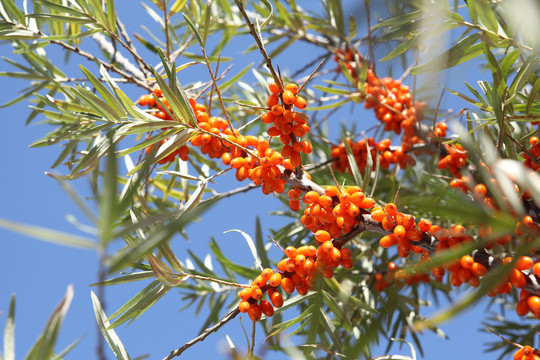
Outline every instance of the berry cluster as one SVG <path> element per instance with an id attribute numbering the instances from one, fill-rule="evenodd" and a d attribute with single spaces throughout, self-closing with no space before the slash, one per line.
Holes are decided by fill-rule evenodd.
<path id="1" fill-rule="evenodd" d="M 312 245 L 305 245 L 298 248 L 289 245 L 284 251 L 286 257 L 279 262 L 276 270 L 265 268 L 261 273 L 252 283 L 250 287 L 242 289 L 239 293 L 240 300 L 239 310 L 248 314 L 253 321 L 258 321 L 264 313 L 267 317 L 274 315 L 274 308 L 280 308 L 283 304 L 283 297 L 277 288 L 281 287 L 282 291 L 288 294 L 292 294 L 296 290 L 299 294 L 304 295 L 314 287 L 316 278 L 321 275 L 326 278 L 332 278 L 333 270 L 340 265 L 345 268 L 351 268 L 353 264 L 351 258 L 351 251 L 345 248 L 337 249 L 331 241 L 327 240 L 317 248 Z M 270 301 L 262 299 L 266 292 Z"/>
<path id="2" fill-rule="evenodd" d="M 301 164 L 301 153 L 311 153 L 313 149 L 311 144 L 308 140 L 300 141 L 299 139 L 309 132 L 310 128 L 307 124 L 307 117 L 301 113 L 293 111 L 293 107 L 302 110 L 306 108 L 307 104 L 304 98 L 297 95 L 299 86 L 293 83 L 287 85 L 281 94 L 277 83 L 271 83 L 269 86 L 271 93 L 267 100 L 268 111 L 262 115 L 262 121 L 266 124 L 274 124 L 266 131 L 270 137 L 278 137 L 283 145 L 281 153 L 284 158 L 290 158 L 291 163 L 295 168 Z"/>
<path id="3" fill-rule="evenodd" d="M 309 205 L 305 209 L 301 219 L 303 225 L 314 233 L 317 243 L 322 243 L 328 240 L 338 238 L 352 230 L 358 223 L 357 216 L 364 212 L 375 205 L 375 200 L 365 195 L 358 186 L 351 186 L 347 188 L 341 188 L 334 186 L 327 186 L 324 190 L 324 194 L 320 194 L 314 191 L 307 192 L 303 198 L 303 202 Z M 298 211 L 299 206 L 299 197 L 302 191 L 297 189 L 293 189 L 289 191 L 289 204 L 292 210 Z"/>
<path id="4" fill-rule="evenodd" d="M 377 162 L 376 158 L 378 155 L 381 168 L 386 169 L 393 164 L 399 164 L 401 168 L 405 169 L 408 165 L 413 166 L 417 163 L 409 154 L 411 147 L 409 143 L 402 143 L 402 145 L 396 147 L 392 147 L 390 139 L 385 139 L 377 143 L 372 137 L 366 139 L 362 139 L 357 142 L 353 142 L 347 139 L 360 172 L 363 172 L 368 163 L 368 151 L 370 152 L 369 156 L 373 159 L 373 168 L 375 168 Z M 351 170 L 347 155 L 345 143 L 341 143 L 337 146 L 333 145 L 331 148 L 331 156 L 334 160 L 333 163 L 333 168 L 341 172 L 351 172 Z"/>

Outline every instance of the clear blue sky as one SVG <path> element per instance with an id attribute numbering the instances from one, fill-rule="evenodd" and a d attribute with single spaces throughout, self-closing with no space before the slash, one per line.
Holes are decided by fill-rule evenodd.
<path id="1" fill-rule="evenodd" d="M 0 282 L 0 327 L 5 321 L 10 295 L 15 292 L 17 297 L 16 330 L 17 359 L 22 358 L 42 330 L 51 312 L 64 293 L 68 284 L 74 284 L 75 296 L 55 350 L 60 350 L 78 338 L 84 337 L 67 359 L 95 359 L 96 329 L 88 285 L 96 281 L 98 259 L 94 252 L 64 247 L 31 239 L 0 229 L 0 260 L 4 270 Z M 89 222 L 55 181 L 43 173 L 49 169 L 60 151 L 58 147 L 32 149 L 27 146 L 51 129 L 38 123 L 44 118 L 38 117 L 29 127 L 23 124 L 29 112 L 27 101 L 7 108 L 1 108 L 0 159 L 2 166 L 0 185 L 0 218 L 8 219 L 75 233 L 76 228 L 65 219 L 69 213 L 85 225 Z M 191 242 L 176 237 L 172 244 L 180 260 L 185 260 L 189 248 L 204 258 L 209 251 L 207 243 L 211 235 L 215 235 L 226 252 L 233 260 L 250 265 L 251 258 L 244 240 L 238 233 L 222 234 L 227 230 L 235 228 L 254 234 L 255 213 L 261 217 L 264 235 L 270 234 L 269 227 L 278 228 L 284 221 L 278 217 L 267 215 L 268 209 L 278 209 L 282 205 L 277 201 L 256 191 L 219 204 L 206 216 L 213 219 L 211 227 L 205 222 L 193 224 L 187 229 Z M 151 359 L 159 359 L 196 336 L 204 316 L 194 317 L 192 310 L 177 312 L 183 305 L 179 293 L 173 290 L 130 326 L 117 328 L 117 332 L 132 358 L 148 353 Z M 478 333 L 486 314 L 484 302 L 442 327 L 452 339 L 447 341 L 430 334 L 424 336 L 425 359 L 452 360 L 457 356 L 468 359 L 494 359 L 493 354 L 484 354 L 483 341 L 494 341 L 494 336 Z M 245 338 L 237 318 L 201 343 L 194 346 L 185 353 L 184 358 L 228 358 L 219 350 L 225 346 L 225 335 L 229 335 L 240 349 L 246 349 Z M 139 283 L 106 288 L 106 309 L 109 315 L 140 290 L 146 284 Z M 134 16 L 134 12 L 139 13 L 139 5 L 129 1 L 117 1 L 117 10 L 130 31 L 142 32 L 139 27 L 142 17 Z M 226 50 L 228 56 L 239 57 L 233 73 L 252 61 L 259 61 L 258 52 L 247 55 L 240 54 L 246 44 L 236 43 Z M 474 83 L 473 75 L 488 78 L 487 74 L 477 72 L 472 64 L 454 71 L 450 77 L 453 88 L 461 87 L 465 76 Z M 1 78 L 0 103 L 10 99 L 25 85 L 22 81 Z M 184 83 L 199 80 L 197 76 L 206 76 L 203 68 L 180 72 L 180 80 Z M 305 59 L 312 58 L 313 48 L 299 47 L 291 58 L 302 55 Z M 460 104 L 448 94 L 443 101 L 443 108 L 459 108 Z M 80 193 L 88 195 L 85 180 L 74 183 Z M 284 69 L 291 65 L 284 55 L 274 59 Z M 0 55 L 11 57 L 11 48 L 5 44 L 0 46 Z M 238 185 L 233 181 L 226 181 L 219 189 L 231 189 Z M 406 355 L 410 353 L 406 346 L 400 349 L 395 347 L 393 353 Z M 335 116 L 336 126 L 348 113 Z M 77 67 L 77 59 L 72 55 L 71 68 Z M 269 255 L 276 260 L 281 256 L 273 250 Z M 0 64 L 0 71 L 12 70 L 5 64 Z M 92 67 L 91 63 L 81 59 L 83 66 Z M 263 340 L 262 330 L 257 338 L 259 344 Z M 130 93 L 134 98 L 140 94 L 136 91 Z M 107 347 L 106 352 L 111 359 L 112 354 Z M 244 317 L 244 324 L 249 324 L 248 318 Z M 59 172 L 67 172 L 60 167 Z"/>

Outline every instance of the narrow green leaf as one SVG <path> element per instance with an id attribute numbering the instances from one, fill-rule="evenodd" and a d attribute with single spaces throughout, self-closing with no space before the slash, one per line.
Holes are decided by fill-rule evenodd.
<path id="1" fill-rule="evenodd" d="M 267 251 L 264 245 L 264 242 L 262 232 L 261 222 L 259 216 L 257 216 L 256 219 L 256 224 L 255 229 L 256 233 L 256 237 L 255 241 L 258 254 L 260 254 L 261 262 L 262 266 L 265 268 L 269 268 L 270 266 L 270 260 L 269 262 Z"/>
<path id="2" fill-rule="evenodd" d="M 203 46 L 207 45 L 206 44 L 208 34 L 211 23 L 211 18 L 212 14 L 211 9 L 213 1 L 213 0 L 207 0 L 207 2 L 205 12 L 205 22 L 203 32 Z"/>
<path id="3" fill-rule="evenodd" d="M 15 294 L 12 294 L 11 299 L 9 305 L 8 316 L 6 320 L 6 324 L 4 330 L 3 346 L 4 358 L 3 360 L 15 360 L 15 305 L 16 303 Z"/>
<path id="4" fill-rule="evenodd" d="M 70 305 L 73 298 L 73 286 L 69 285 L 64 296 L 51 315 L 43 331 L 35 342 L 26 358 L 28 360 L 37 360 L 48 359 L 52 357 L 54 353 L 54 347 L 61 327 Z"/>
<path id="5" fill-rule="evenodd" d="M 110 324 L 97 296 L 96 296 L 92 290 L 91 296 L 93 307 L 99 329 L 115 355 L 117 359 L 122 360 L 130 360 L 130 357 L 121 341 L 113 329 L 109 329 Z"/>
<path id="6" fill-rule="evenodd" d="M 145 312 L 172 288 L 166 285 L 157 280 L 158 285 L 149 292 L 142 297 L 121 315 L 111 324 L 107 327 L 107 330 L 111 330 L 115 328 L 129 320 L 131 323 Z"/>
<path id="7" fill-rule="evenodd" d="M 416 43 L 417 39 L 419 35 L 415 35 L 408 39 L 404 41 L 403 41 L 389 53 L 380 60 L 381 61 L 387 61 L 396 57 L 402 54 L 412 48 Z"/>
<path id="8" fill-rule="evenodd" d="M 482 24 L 489 30 L 495 33 L 499 32 L 498 31 L 498 22 L 496 18 L 493 10 L 487 0 L 472 0 L 475 4 L 477 15 Z"/>
<path id="9" fill-rule="evenodd" d="M 527 114 L 529 114 L 531 109 L 531 107 L 536 100 L 537 95 L 538 96 L 540 89 L 540 77 L 538 77 L 534 83 L 534 84 L 527 100 L 526 111 Z"/>
<path id="10" fill-rule="evenodd" d="M 116 33 L 116 14 L 115 9 L 114 0 L 107 0 L 107 11 L 108 21 L 110 28 L 110 32 L 112 33 Z"/>
<path id="11" fill-rule="evenodd" d="M 350 15 L 349 18 L 349 34 L 347 38 L 348 40 L 352 40 L 357 34 L 358 25 L 357 24 L 355 19 L 353 15 Z"/>
<path id="12" fill-rule="evenodd" d="M 195 25 L 188 16 L 184 13 L 182 13 L 183 16 L 190 29 L 192 30 L 198 41 L 201 47 L 204 47 L 204 42 L 196 26 Z"/>
<path id="13" fill-rule="evenodd" d="M 105 281 L 91 284 L 90 286 L 105 286 L 122 284 L 137 281 L 144 280 L 152 278 L 156 278 L 152 271 L 142 271 L 138 272 L 106 280 Z"/>
<path id="14" fill-rule="evenodd" d="M 73 23 L 84 24 L 93 23 L 93 20 L 86 17 L 80 17 L 63 15 L 51 14 L 30 14 L 25 16 L 30 18 L 34 18 L 48 21 L 52 22 L 69 23 Z"/>
<path id="15" fill-rule="evenodd" d="M 363 189 L 363 180 L 354 155 L 353 153 L 350 145 L 347 138 L 344 135 L 343 139 L 346 149 L 347 157 L 351 171 L 355 180 L 357 185 L 361 188 Z"/>
<path id="16" fill-rule="evenodd" d="M 25 224 L 3 219 L 0 218 L 0 226 L 6 229 L 26 236 L 45 241 L 67 246 L 83 248 L 84 249 L 96 249 L 96 244 L 90 239 L 84 237 L 36 226 Z"/>
<path id="17" fill-rule="evenodd" d="M 130 266 L 133 262 L 147 254 L 172 237 L 172 235 L 178 231 L 178 227 L 182 222 L 182 218 L 187 215 L 197 206 L 201 199 L 204 190 L 206 186 L 206 181 L 202 181 L 184 205 L 175 215 L 169 224 L 160 228 L 154 233 L 149 235 L 147 240 L 136 244 L 135 246 L 131 247 L 112 260 L 109 265 L 109 271 L 112 272 L 118 271 L 127 266 Z"/>
<path id="18" fill-rule="evenodd" d="M 182 9 L 185 5 L 187 1 L 188 0 L 176 0 L 172 6 L 169 12 L 169 15 L 170 17 L 181 11 Z"/>
<path id="19" fill-rule="evenodd" d="M 111 92 L 87 69 L 84 66 L 80 65 L 81 70 L 92 84 L 101 96 L 111 108 L 113 108 L 115 112 L 118 116 L 127 116 L 127 115 L 124 109 Z M 100 65 L 100 72 L 102 73 L 106 70 Z"/>
<path id="20" fill-rule="evenodd" d="M 223 92 L 231 86 L 238 83 L 238 82 L 241 78 L 253 65 L 253 63 L 251 63 L 248 65 L 237 74 L 233 77 L 220 85 L 219 89 Z"/>
<path id="21" fill-rule="evenodd" d="M 411 69 L 411 75 L 417 75 L 421 73 L 428 72 L 433 73 L 448 68 L 452 67 L 467 61 L 479 55 L 483 52 L 480 44 L 474 45 L 480 37 L 480 34 L 476 33 L 464 38 L 447 51 L 437 56 L 425 63 Z"/>
<path id="22" fill-rule="evenodd" d="M 212 238 L 209 246 L 216 258 L 224 268 L 227 268 L 240 275 L 248 279 L 256 277 L 258 272 L 260 275 L 260 270 L 253 269 L 237 264 L 232 261 L 226 256 L 223 253 L 216 241 Z"/>

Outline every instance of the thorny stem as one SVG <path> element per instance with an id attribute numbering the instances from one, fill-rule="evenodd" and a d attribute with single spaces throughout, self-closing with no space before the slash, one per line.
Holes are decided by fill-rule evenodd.
<path id="1" fill-rule="evenodd" d="M 181 355 L 184 351 L 192 346 L 198 342 L 203 341 L 207 337 L 213 332 L 215 332 L 228 322 L 236 317 L 240 312 L 237 307 L 228 313 L 217 323 L 215 325 L 204 330 L 200 335 L 186 343 L 181 347 L 172 351 L 169 355 L 162 359 L 165 360 L 169 360 L 177 356 Z"/>

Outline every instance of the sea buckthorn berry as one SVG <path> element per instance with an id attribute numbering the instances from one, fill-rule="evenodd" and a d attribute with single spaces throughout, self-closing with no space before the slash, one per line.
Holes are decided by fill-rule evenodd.
<path id="1" fill-rule="evenodd" d="M 297 97 L 294 100 L 294 106 L 301 110 L 305 109 L 307 107 L 307 103 L 305 99 L 299 96 L 295 96 Z"/>
<path id="2" fill-rule="evenodd" d="M 539 263 L 535 263 L 533 266 L 533 274 L 538 277 L 540 277 L 540 261 Z"/>
<path id="3" fill-rule="evenodd" d="M 273 316 L 274 312 L 274 308 L 270 302 L 266 300 L 262 300 L 259 305 L 262 312 L 265 316 L 269 317 Z"/>
<path id="4" fill-rule="evenodd" d="M 295 95 L 292 91 L 288 90 L 285 90 L 282 95 L 282 99 L 285 104 L 287 105 L 291 105 L 293 104 L 295 99 Z"/>
<path id="5" fill-rule="evenodd" d="M 305 194 L 304 198 L 304 202 L 308 203 L 309 204 L 317 202 L 319 199 L 319 195 L 317 192 L 313 191 L 309 191 Z"/>
<path id="6" fill-rule="evenodd" d="M 527 270 L 531 268 L 533 266 L 534 262 L 532 258 L 528 256 L 521 256 L 517 261 L 515 265 L 516 269 L 521 270 Z"/>
<path id="7" fill-rule="evenodd" d="M 397 237 L 393 234 L 388 235 L 384 236 L 379 240 L 380 247 L 387 248 L 397 245 L 398 241 Z"/>
<path id="8" fill-rule="evenodd" d="M 327 207 L 331 206 L 333 202 L 332 198 L 326 195 L 321 195 L 320 197 L 319 195 L 318 201 L 321 206 Z"/>
<path id="9" fill-rule="evenodd" d="M 347 269 L 351 269 L 353 267 L 353 263 L 352 259 L 344 259 L 342 258 L 340 262 L 340 265 L 345 268 Z"/>
<path id="10" fill-rule="evenodd" d="M 251 288 L 243 288 L 239 293 L 239 297 L 243 300 L 247 300 L 251 298 Z"/>
<path id="11" fill-rule="evenodd" d="M 290 91 L 295 95 L 297 94 L 298 90 L 299 89 L 297 84 L 293 83 L 291 83 L 286 85 L 285 90 Z"/>
<path id="12" fill-rule="evenodd" d="M 266 269 L 263 269 L 260 276 L 261 276 L 264 281 L 268 281 L 273 274 L 274 273 L 272 269 L 268 268 L 264 268 Z"/>
<path id="13" fill-rule="evenodd" d="M 397 210 L 397 208 L 395 204 L 393 203 L 389 203 L 385 205 L 385 211 L 387 215 L 392 216 L 396 214 Z"/>
<path id="14" fill-rule="evenodd" d="M 431 223 L 429 220 L 423 219 L 418 223 L 418 228 L 423 232 L 429 232 L 429 231 L 431 227 Z"/>
<path id="15" fill-rule="evenodd" d="M 527 299 L 527 304 L 531 311 L 536 312 L 540 312 L 540 297 L 533 295 L 534 296 L 529 296 Z"/>
<path id="16" fill-rule="evenodd" d="M 272 108 L 273 106 L 278 104 L 279 102 L 279 98 L 277 94 L 273 94 L 269 96 L 267 100 L 267 104 L 268 108 Z"/>
<path id="17" fill-rule="evenodd" d="M 283 300 L 282 295 L 278 292 L 276 291 L 270 295 L 270 299 L 272 303 L 272 305 L 276 308 L 281 308 L 283 305 Z"/>
<path id="18" fill-rule="evenodd" d="M 277 273 L 275 273 L 270 277 L 269 282 L 268 280 L 270 286 L 275 287 L 279 286 L 281 283 L 282 278 L 281 274 Z M 279 269 L 279 266 L 278 267 Z"/>
<path id="19" fill-rule="evenodd" d="M 301 254 L 297 254 L 299 255 L 296 255 L 295 260 L 296 265 L 301 266 L 305 263 L 306 259 L 305 255 Z"/>
<path id="20" fill-rule="evenodd" d="M 322 243 L 323 243 L 330 240 L 331 238 L 330 234 L 327 231 L 323 230 L 318 230 L 314 235 L 317 242 Z"/>
<path id="21" fill-rule="evenodd" d="M 479 277 L 485 276 L 487 273 L 487 268 L 483 265 L 477 262 L 476 262 L 472 265 L 471 270 L 472 274 Z"/>
<path id="22" fill-rule="evenodd" d="M 332 241 L 325 241 L 321 247 L 325 253 L 329 253 L 334 247 Z"/>
<path id="23" fill-rule="evenodd" d="M 281 285 L 283 289 L 287 294 L 291 294 L 294 290 L 295 289 L 295 285 L 293 281 L 289 278 L 288 277 L 284 277 L 281 281 Z"/>
<path id="24" fill-rule="evenodd" d="M 294 259 L 290 258 L 288 259 L 287 259 L 285 264 L 285 268 L 287 272 L 294 272 L 296 267 L 296 264 Z"/>
<path id="25" fill-rule="evenodd" d="M 239 305 L 239 311 L 243 313 L 247 313 L 249 309 L 250 305 L 251 304 L 247 301 L 241 301 Z M 528 311 L 528 308 L 527 309 Z"/>
<path id="26" fill-rule="evenodd" d="M 350 249 L 346 248 L 341 248 L 340 251 L 341 255 L 341 259 L 350 259 L 352 255 L 352 253 Z"/>
<path id="27" fill-rule="evenodd" d="M 404 226 L 403 225 L 399 225 L 395 227 L 393 233 L 394 231 L 394 234 L 398 240 L 403 239 L 406 237 L 406 230 Z"/>
<path id="28" fill-rule="evenodd" d="M 510 281 L 513 286 L 517 288 L 522 288 L 526 285 L 527 281 L 525 276 L 520 270 L 516 269 L 512 269 L 510 275 Z"/>
<path id="29" fill-rule="evenodd" d="M 307 258 L 303 266 L 304 270 L 308 273 L 309 273 L 313 270 L 314 266 L 314 262 L 312 260 L 308 259 Z"/>
<path id="30" fill-rule="evenodd" d="M 471 269 L 474 263 L 475 263 L 474 259 L 470 256 L 469 255 L 465 255 L 461 257 L 460 262 L 461 266 L 466 269 Z"/>
<path id="31" fill-rule="evenodd" d="M 293 259 L 295 258 L 297 254 L 297 250 L 296 248 L 292 246 L 288 246 L 285 250 L 285 254 L 290 258 Z"/>
<path id="32" fill-rule="evenodd" d="M 483 184 L 477 184 L 474 189 L 474 194 L 475 198 L 483 199 L 486 195 L 487 193 L 487 189 L 485 185 Z"/>
<path id="33" fill-rule="evenodd" d="M 248 310 L 248 314 L 250 318 L 252 321 L 256 321 L 260 320 L 262 314 L 261 313 L 261 309 L 259 305 L 255 304 L 251 304 Z"/>
<path id="34" fill-rule="evenodd" d="M 260 287 L 258 286 L 253 286 L 251 289 L 251 297 L 256 300 L 258 300 L 262 298 L 262 291 Z"/>
<path id="35" fill-rule="evenodd" d="M 331 197 L 337 196 L 339 192 L 338 188 L 335 186 L 327 186 L 325 189 L 325 195 Z"/>
<path id="36" fill-rule="evenodd" d="M 279 87 L 275 82 L 271 82 L 269 85 L 269 90 L 270 90 L 272 94 L 279 94 L 280 90 L 279 91 Z"/>

